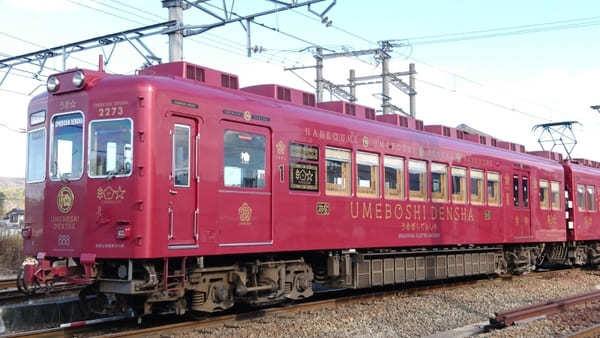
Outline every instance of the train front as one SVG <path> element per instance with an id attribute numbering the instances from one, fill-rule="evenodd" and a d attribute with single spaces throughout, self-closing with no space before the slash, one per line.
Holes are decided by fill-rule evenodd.
<path id="1" fill-rule="evenodd" d="M 48 77 L 47 92 L 33 99 L 28 110 L 28 136 L 26 182 L 26 214 L 22 233 L 26 260 L 19 280 L 21 289 L 29 293 L 39 286 L 50 286 L 58 280 L 81 284 L 91 284 L 97 273 L 96 268 L 98 258 L 114 258 L 131 257 L 136 246 L 131 232 L 138 216 L 134 211 L 143 207 L 131 201 L 136 200 L 135 178 L 133 174 L 133 126 L 139 103 L 135 94 L 129 95 L 128 91 L 135 92 L 135 87 L 122 87 L 119 93 L 114 88 L 119 86 L 101 83 L 120 81 L 127 77 L 110 76 L 105 73 L 85 70 L 73 70 Z M 127 96 L 134 99 L 122 99 Z"/>

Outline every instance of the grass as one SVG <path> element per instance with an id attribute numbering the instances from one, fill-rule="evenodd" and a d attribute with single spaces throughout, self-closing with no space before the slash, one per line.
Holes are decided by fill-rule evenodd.
<path id="1" fill-rule="evenodd" d="M 23 243 L 22 238 L 19 234 L 4 237 L 0 237 L 0 268 L 1 268 L 13 271 L 17 271 L 21 265 L 24 259 L 23 252 Z"/>

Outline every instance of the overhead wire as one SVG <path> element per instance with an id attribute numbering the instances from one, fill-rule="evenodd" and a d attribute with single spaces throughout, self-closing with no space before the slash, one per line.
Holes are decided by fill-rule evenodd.
<path id="1" fill-rule="evenodd" d="M 401 55 L 404 57 L 441 72 L 453 76 L 453 77 L 478 86 L 489 89 L 487 85 L 479 81 L 471 79 L 463 75 L 443 69 L 441 68 L 407 54 L 394 50 L 393 53 Z M 594 17 L 558 21 L 547 23 L 516 26 L 476 31 L 472 32 L 486 32 L 503 29 L 508 29 L 523 28 L 544 25 L 560 23 L 567 23 L 579 20 L 593 20 L 600 19 L 600 16 Z M 332 23 L 331 27 L 348 35 L 368 43 L 370 45 L 379 46 L 376 42 L 342 28 Z M 521 101 L 539 106 L 549 111 L 556 112 L 561 114 L 565 113 L 548 106 L 548 105 L 522 98 L 517 98 Z M 311 16 L 296 10 L 291 11 L 295 13 L 314 21 L 321 21 Z M 357 57 L 356 58 L 364 62 L 365 62 L 363 58 Z M 449 34 L 443 34 L 446 35 L 450 35 L 459 34 L 461 33 L 453 33 Z M 484 102 L 490 101 L 486 99 L 480 100 Z M 411 37 L 407 39 L 401 39 L 410 41 Z M 440 84 L 439 87 L 446 88 Z M 497 105 L 507 107 L 501 104 Z M 512 107 L 510 110 L 515 111 Z M 429 84 L 433 84 L 430 81 Z"/>
<path id="2" fill-rule="evenodd" d="M 213 48 L 222 50 L 243 57 L 247 56 L 238 50 L 241 49 L 246 50 L 246 45 L 230 39 L 209 32 L 205 32 L 202 37 L 197 38 L 210 41 L 212 43 L 206 43 L 190 37 L 187 39 L 201 45 L 205 44 Z M 155 13 L 144 11 L 146 13 L 162 20 L 163 17 Z M 133 15 L 151 22 L 157 22 L 155 21 L 138 15 L 134 13 L 128 12 Z M 284 59 L 275 55 L 269 55 L 273 58 L 279 58 L 280 62 L 286 61 Z M 121 10 L 122 9 L 103 3 L 102 4 L 117 10 Z M 142 10 L 134 6 L 128 5 L 126 7 L 137 10 Z M 122 2 L 115 0 L 107 0 L 119 4 L 123 5 Z M 97 3 L 102 3 L 97 0 L 93 0 Z M 267 51 L 265 54 L 269 54 Z M 263 59 L 267 59 L 260 57 Z"/>
<path id="3" fill-rule="evenodd" d="M 420 36 L 405 39 L 405 40 L 414 41 L 413 44 L 427 44 L 451 42 L 485 38 L 492 38 L 510 35 L 515 35 L 528 34 L 551 31 L 568 29 L 581 28 L 600 25 L 600 16 L 563 20 L 532 24 L 500 27 L 488 29 L 462 32 L 448 33 L 434 35 Z"/>

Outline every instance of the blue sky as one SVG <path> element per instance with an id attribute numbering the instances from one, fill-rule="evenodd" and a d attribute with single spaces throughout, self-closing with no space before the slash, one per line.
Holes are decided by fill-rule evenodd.
<path id="1" fill-rule="evenodd" d="M 525 144 L 531 150 L 537 150 L 536 137 L 530 130 L 534 124 L 555 120 L 578 120 L 585 125 L 576 130 L 580 142 L 576 149 L 576 156 L 600 159 L 595 150 L 595 135 L 600 127 L 600 116 L 588 107 L 600 103 L 596 88 L 600 74 L 597 39 L 600 28 L 600 3 L 596 1 L 444 1 L 375 1 L 339 0 L 327 15 L 335 26 L 327 28 L 304 8 L 256 20 L 307 41 L 302 41 L 253 25 L 253 45 L 263 46 L 267 51 L 249 59 L 245 57 L 245 33 L 238 23 L 185 39 L 184 56 L 187 61 L 239 74 L 241 86 L 273 82 L 308 90 L 313 89 L 291 73 L 282 71 L 284 66 L 313 64 L 312 54 L 297 52 L 313 42 L 335 50 L 373 48 L 376 41 L 388 39 L 407 39 L 413 46 L 395 49 L 392 71 L 405 71 L 409 62 L 415 62 L 417 67 L 417 115 L 428 124 L 456 125 L 466 123 L 503 139 Z M 158 0 L 0 0 L 2 19 L 0 23 L 0 55 L 16 55 L 35 50 L 166 20 L 167 12 Z M 411 38 L 578 19 L 589 18 L 587 27 L 444 43 L 420 44 L 423 40 Z M 31 79 L 31 74 L 21 72 L 20 76 L 10 75 L 0 89 L 0 101 L 5 107 L 0 122 L 16 128 L 24 127 L 28 96 L 16 93 L 28 93 L 41 83 Z M 14 165 L 0 167 L 0 176 L 23 176 L 25 161 L 25 136 L 0 128 L 0 142 L 14 146 L 0 148 L 0 157 L 15 158 Z M 327 60 L 324 75 L 333 82 L 344 82 L 350 67 L 357 69 L 359 76 L 380 73 L 372 57 Z M 144 61 L 128 45 L 120 44 L 107 68 L 111 72 L 132 74 Z M 74 55 L 68 61 L 68 67 L 96 68 L 99 50 Z M 237 0 L 234 9 L 238 14 L 270 9 L 274 6 L 263 0 Z M 166 62 L 168 58 L 166 36 L 156 36 L 144 41 Z M 212 18 L 195 9 L 184 11 L 184 23 L 191 24 L 214 22 Z M 378 101 L 372 96 L 381 89 L 375 86 L 359 89 L 359 103 L 377 107 Z M 409 100 L 399 91 L 392 91 L 395 105 L 406 108 Z M 314 81 L 314 70 L 298 71 L 307 82 Z M 60 69 L 61 60 L 48 61 L 49 66 Z M 21 66 L 23 70 L 36 71 L 35 67 Z M 211 4 L 221 6 L 222 2 L 211 0 Z"/>

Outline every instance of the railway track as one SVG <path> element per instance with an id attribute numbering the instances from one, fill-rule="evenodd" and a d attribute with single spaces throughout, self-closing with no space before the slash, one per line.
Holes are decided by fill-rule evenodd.
<path id="1" fill-rule="evenodd" d="M 16 278 L 12 280 L 4 280 L 0 281 L 0 302 L 7 301 L 13 301 L 33 299 L 39 299 L 44 297 L 50 294 L 53 294 L 70 291 L 75 291 L 81 289 L 81 286 L 64 283 L 58 283 L 54 285 L 51 289 L 39 292 L 28 296 L 24 294 L 17 289 L 17 285 Z"/>
<path id="2" fill-rule="evenodd" d="M 600 324 L 597 324 L 583 329 L 570 335 L 569 334 L 569 338 L 581 338 L 596 337 L 600 336 Z"/>
<path id="3" fill-rule="evenodd" d="M 17 288 L 16 279 L 9 279 L 7 280 L 0 280 L 0 290 L 4 290 L 14 288 Z"/>
<path id="4" fill-rule="evenodd" d="M 539 316 L 552 314 L 565 311 L 571 307 L 591 302 L 600 300 L 600 290 L 597 290 L 589 292 L 562 298 L 553 299 L 545 302 L 518 308 L 508 311 L 500 313 L 496 313 L 494 317 L 490 319 L 489 329 L 499 329 L 513 325 L 515 322 L 537 317 Z M 596 331 L 600 333 L 600 328 Z"/>
<path id="5" fill-rule="evenodd" d="M 238 325 L 243 321 L 270 316 L 276 316 L 281 314 L 322 309 L 331 309 L 353 303 L 393 296 L 404 296 L 425 293 L 439 289 L 453 289 L 474 285 L 488 279 L 485 278 L 458 281 L 453 283 L 434 283 L 426 285 L 418 285 L 403 290 L 363 291 L 356 292 L 342 291 L 336 291 L 318 294 L 314 300 L 298 302 L 284 306 L 261 309 L 243 310 L 216 316 L 208 316 L 200 318 L 188 319 L 177 317 L 176 323 L 159 324 L 139 329 L 134 319 L 125 320 L 121 317 L 115 317 L 114 321 L 107 325 L 102 323 L 88 322 L 81 322 L 66 324 L 59 328 L 20 333 L 15 337 L 28 337 L 38 336 L 47 337 L 70 336 L 79 336 L 105 330 L 111 332 L 116 327 L 123 331 L 115 333 L 102 333 L 106 337 L 129 337 L 142 336 L 154 333 L 168 332 L 177 329 L 193 329 L 210 328 L 225 325 Z M 557 271 L 538 272 L 520 276 L 500 276 L 501 280 L 510 280 L 518 278 L 551 278 Z"/>

